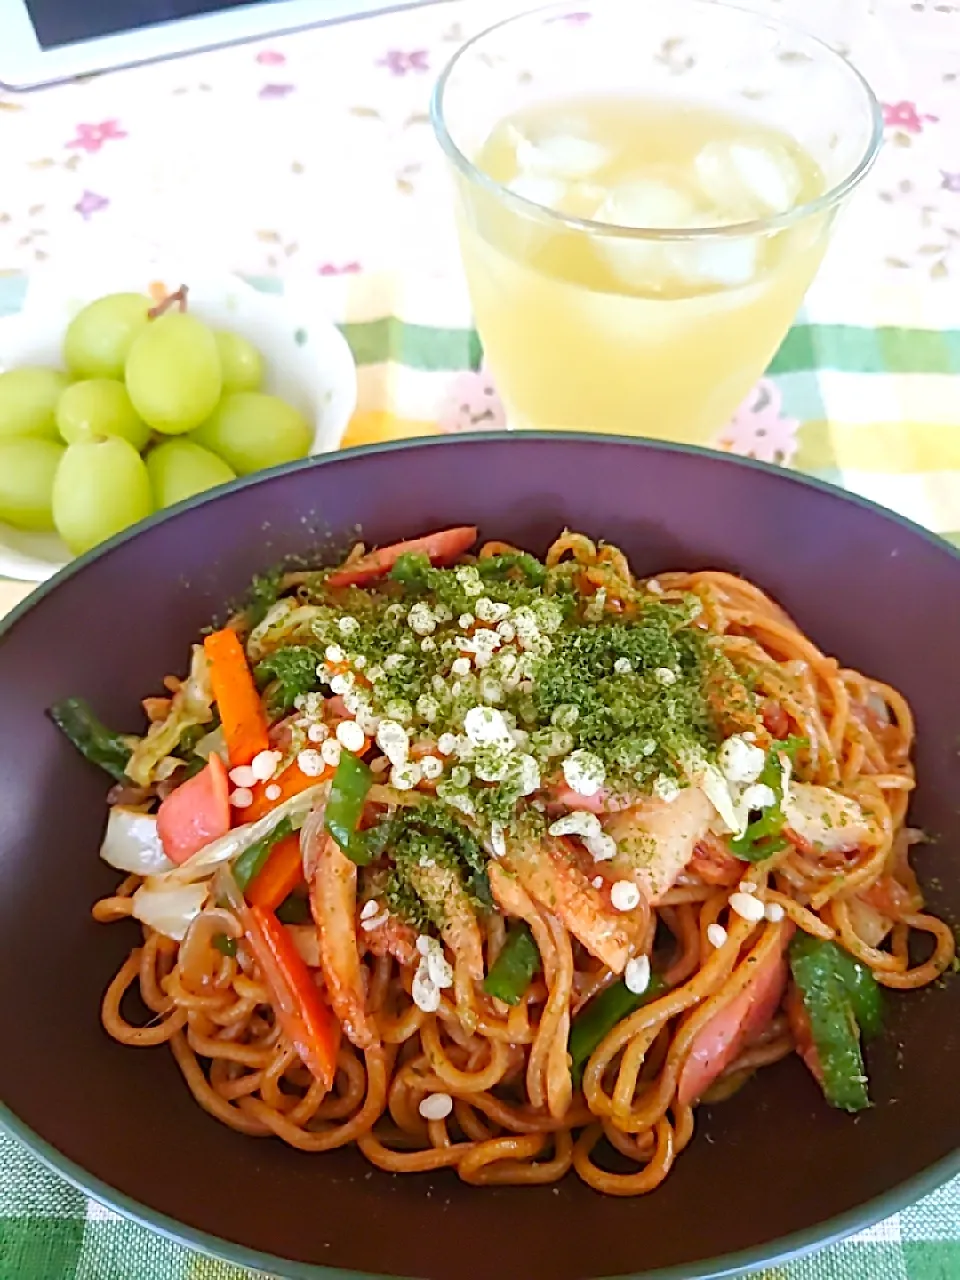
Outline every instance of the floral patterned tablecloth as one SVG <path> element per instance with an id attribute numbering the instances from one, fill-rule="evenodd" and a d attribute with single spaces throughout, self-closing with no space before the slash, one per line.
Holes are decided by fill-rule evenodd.
<path id="1" fill-rule="evenodd" d="M 0 96 L 0 313 L 18 310 L 28 272 L 133 246 L 238 270 L 265 288 L 303 293 L 343 326 L 359 365 L 359 406 L 344 443 L 503 426 L 503 413 L 473 330 L 450 217 L 446 176 L 427 121 L 428 94 L 437 70 L 463 39 L 496 17 L 524 7 L 513 0 L 469 0 L 424 8 L 86 80 L 19 97 Z M 724 447 L 845 484 L 960 542 L 960 148 L 960 5 L 941 0 L 757 0 L 756 6 L 791 15 L 852 56 L 883 100 L 886 144 L 879 163 L 843 221 L 823 270 L 766 377 L 719 438 Z M 162 1241 L 84 1198 L 44 1170 L 10 1138 L 0 1138 L 0 1280 L 228 1280 L 247 1274 Z M 960 1275 L 960 1182 L 845 1244 L 768 1274 L 769 1280 L 952 1280 Z M 0 615 L 27 592 L 27 586 L 0 580 Z"/>

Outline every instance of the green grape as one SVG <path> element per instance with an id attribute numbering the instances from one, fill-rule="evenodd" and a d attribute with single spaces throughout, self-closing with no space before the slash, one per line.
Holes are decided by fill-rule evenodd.
<path id="1" fill-rule="evenodd" d="M 125 439 L 140 453 L 146 445 L 150 436 L 149 429 L 136 414 L 125 386 L 119 381 L 97 378 L 74 383 L 63 392 L 58 403 L 56 419 L 60 434 L 68 444 L 105 436 L 115 436 Z"/>
<path id="2" fill-rule="evenodd" d="M 47 439 L 19 437 L 0 440 L 0 519 L 20 529 L 35 531 L 46 531 L 54 528 L 51 506 L 55 475 L 65 450 L 62 444 Z"/>
<path id="3" fill-rule="evenodd" d="M 146 463 L 151 482 L 154 501 L 156 508 L 167 507 L 204 491 L 226 483 L 236 478 L 234 471 L 220 458 L 208 450 L 188 440 L 176 439 L 162 443 L 151 449 L 146 458 Z"/>
<path id="4" fill-rule="evenodd" d="M 71 551 L 80 554 L 148 515 L 152 509 L 151 489 L 146 465 L 134 447 L 127 441 L 118 437 L 109 437 L 101 440 L 81 441 L 68 446 L 58 469 L 53 487 L 53 518 L 57 530 Z"/>
<path id="5" fill-rule="evenodd" d="M 308 423 L 296 409 L 277 397 L 257 392 L 238 392 L 224 397 L 214 413 L 193 435 L 194 440 L 216 453 L 241 475 L 306 456 L 314 436 Z"/>
<path id="6" fill-rule="evenodd" d="M 0 440 L 23 436 L 43 436 L 54 440 L 58 439 L 55 414 L 60 395 L 69 384 L 67 376 L 55 369 L 43 367 L 23 367 L 0 374 Z"/>
<path id="7" fill-rule="evenodd" d="M 215 330 L 214 334 L 217 344 L 221 363 L 223 392 L 256 391 L 260 389 L 263 379 L 264 368 L 262 356 L 255 346 L 239 334 L 226 330 Z"/>
<path id="8" fill-rule="evenodd" d="M 126 384 L 135 409 L 147 424 L 163 434 L 175 435 L 194 429 L 209 416 L 220 398 L 222 381 L 217 343 L 212 331 L 196 317 L 184 312 L 170 312 L 154 320 L 136 336 L 126 362 Z"/>
<path id="9" fill-rule="evenodd" d="M 135 293 L 118 293 L 104 296 L 85 306 L 73 319 L 67 329 L 64 341 L 64 357 L 68 368 L 75 378 L 103 378 L 122 379 L 127 356 L 135 336 L 148 322 L 148 313 L 154 304 L 147 296 Z"/>

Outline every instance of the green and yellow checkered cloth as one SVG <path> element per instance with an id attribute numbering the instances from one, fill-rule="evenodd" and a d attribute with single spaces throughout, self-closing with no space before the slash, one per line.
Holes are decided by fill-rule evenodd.
<path id="1" fill-rule="evenodd" d="M 793 465 L 800 470 L 857 491 L 960 543 L 960 329 L 944 326 L 942 315 L 925 321 L 920 303 L 916 328 L 818 324 L 815 290 L 806 312 L 787 336 L 768 371 L 780 393 L 784 413 L 799 422 Z M 454 385 L 481 363 L 480 344 L 461 312 L 452 311 L 449 293 L 436 294 L 433 307 L 429 282 L 386 295 L 382 282 L 363 277 L 339 282 L 322 300 L 337 313 L 359 365 L 360 404 L 346 443 L 433 433 Z M 0 1280 L 252 1280 L 253 1273 L 196 1255 L 102 1208 L 48 1172 L 13 1139 L 0 1137 Z M 789 1265 L 759 1273 L 770 1280 L 960 1280 L 960 1183 L 959 1179 L 903 1213 L 846 1242 Z M 0 281 L 0 313 L 17 310 L 23 290 L 19 281 Z M 21 585 L 0 582 L 0 614 L 26 592 Z M 875 316 L 885 314 L 883 303 L 869 308 Z"/>

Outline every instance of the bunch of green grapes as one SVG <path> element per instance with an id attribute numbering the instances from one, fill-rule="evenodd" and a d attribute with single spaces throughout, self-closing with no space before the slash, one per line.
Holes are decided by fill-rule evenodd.
<path id="1" fill-rule="evenodd" d="M 145 294 L 115 293 L 90 303 L 77 314 L 66 331 L 62 353 L 68 373 L 46 367 L 23 367 L 0 375 L 0 519 L 22 530 L 56 530 L 73 553 L 82 553 L 152 512 L 254 471 L 305 456 L 313 439 L 310 426 L 299 412 L 280 398 L 261 392 L 265 365 L 258 349 L 237 333 L 212 329 L 187 311 L 185 287 L 157 308 Z"/>

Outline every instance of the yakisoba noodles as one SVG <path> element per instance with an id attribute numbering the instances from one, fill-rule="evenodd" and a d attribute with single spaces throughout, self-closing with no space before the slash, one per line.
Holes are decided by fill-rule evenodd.
<path id="1" fill-rule="evenodd" d="M 475 529 L 455 529 L 373 553 L 356 546 L 341 566 L 257 579 L 248 606 L 194 647 L 188 676 L 143 701 L 150 728 L 140 739 L 112 735 L 75 699 L 52 712 L 77 745 L 117 778 L 102 856 L 129 875 L 93 912 L 101 922 L 136 917 L 144 934 L 106 990 L 101 1017 L 111 1037 L 133 1046 L 168 1044 L 199 1106 L 234 1129 L 315 1153 L 355 1143 L 373 1165 L 397 1173 L 452 1168 L 469 1184 L 553 1183 L 570 1170 L 606 1194 L 637 1195 L 657 1187 L 694 1134 L 696 1105 L 724 1100 L 761 1069 L 799 1051 L 831 1104 L 853 1112 L 869 1104 L 863 1045 L 881 1027 L 881 988 L 914 989 L 935 981 L 955 957 L 951 928 L 926 911 L 910 858 L 922 835 L 905 824 L 913 784 L 911 710 L 896 690 L 827 658 L 757 586 L 723 572 L 670 572 L 638 581 L 619 550 L 566 532 L 541 560 L 499 542 L 475 549 Z M 131 988 L 150 1012 L 135 1016 Z"/>

